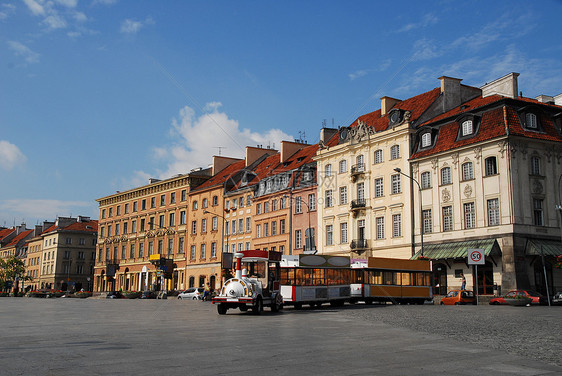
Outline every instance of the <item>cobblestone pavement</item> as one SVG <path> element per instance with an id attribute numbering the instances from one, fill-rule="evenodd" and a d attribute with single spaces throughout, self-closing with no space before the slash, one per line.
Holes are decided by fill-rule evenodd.
<path id="1" fill-rule="evenodd" d="M 341 308 L 289 309 L 274 314 L 267 309 L 260 317 L 234 309 L 226 315 L 218 315 L 214 306 L 207 302 L 168 300 L 0 298 L 0 376 L 25 375 L 59 376 L 76 375 L 210 375 L 246 376 L 251 375 L 430 375 L 480 376 L 485 375 L 562 375 L 560 331 L 561 307 L 459 306 L 369 306 L 360 304 Z"/>
<path id="2" fill-rule="evenodd" d="M 448 306 L 427 305 L 423 306 L 385 306 L 378 309 L 361 309 L 344 311 L 347 315 L 362 320 L 380 321 L 395 327 L 401 327 L 420 332 L 440 335 L 449 338 L 480 345 L 487 348 L 504 350 L 510 353 L 524 356 L 556 365 L 562 366 L 562 306 L 539 306 L 523 307 L 482 305 L 476 306 Z"/>

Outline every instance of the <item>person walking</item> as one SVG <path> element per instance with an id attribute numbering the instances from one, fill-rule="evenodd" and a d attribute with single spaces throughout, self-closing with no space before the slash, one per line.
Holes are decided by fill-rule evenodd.
<path id="1" fill-rule="evenodd" d="M 461 290 L 465 290 L 466 284 L 466 279 L 463 273 L 461 273 L 460 275 L 461 279 L 460 277 L 461 283 Z"/>

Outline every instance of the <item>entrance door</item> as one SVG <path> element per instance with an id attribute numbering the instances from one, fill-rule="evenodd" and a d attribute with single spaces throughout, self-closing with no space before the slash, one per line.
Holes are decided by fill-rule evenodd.
<path id="1" fill-rule="evenodd" d="M 433 264 L 433 277 L 434 295 L 447 295 L 447 269 L 446 265 L 441 263 Z"/>
<path id="2" fill-rule="evenodd" d="M 540 259 L 534 263 L 534 271 L 535 287 L 536 291 L 546 296 L 547 292 L 545 280 L 545 275 L 544 273 L 545 269 Z M 546 266 L 546 272 L 549 288 L 549 294 L 553 294 L 552 266 L 547 262 L 545 266 Z"/>
<path id="3" fill-rule="evenodd" d="M 362 241 L 365 239 L 365 220 L 359 220 L 358 223 L 358 238 L 361 242 Z"/>
<path id="4" fill-rule="evenodd" d="M 478 295 L 493 295 L 494 293 L 493 289 L 494 285 L 493 274 L 493 264 L 487 261 L 485 265 L 478 265 L 478 274 L 477 278 L 478 282 Z"/>

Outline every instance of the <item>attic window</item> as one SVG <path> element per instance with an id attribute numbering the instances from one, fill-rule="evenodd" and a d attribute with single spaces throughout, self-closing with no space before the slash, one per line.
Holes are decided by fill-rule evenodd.
<path id="1" fill-rule="evenodd" d="M 472 134 L 473 132 L 473 121 L 471 120 L 466 120 L 462 122 L 462 136 L 467 136 Z"/>
<path id="2" fill-rule="evenodd" d="M 304 157 L 299 157 L 298 159 L 297 157 L 297 162 L 301 162 L 306 158 Z"/>
<path id="3" fill-rule="evenodd" d="M 537 122 L 537 118 L 536 114 L 532 113 L 526 113 L 525 116 L 525 124 L 526 128 L 533 129 L 537 129 L 538 127 Z"/>
<path id="4" fill-rule="evenodd" d="M 398 109 L 394 109 L 390 111 L 388 116 L 389 118 L 389 125 L 391 125 L 391 126 L 400 124 L 402 120 L 402 111 L 401 111 Z"/>
<path id="5" fill-rule="evenodd" d="M 421 146 L 422 148 L 429 147 L 431 144 L 431 133 L 429 132 L 425 133 L 421 136 Z"/>

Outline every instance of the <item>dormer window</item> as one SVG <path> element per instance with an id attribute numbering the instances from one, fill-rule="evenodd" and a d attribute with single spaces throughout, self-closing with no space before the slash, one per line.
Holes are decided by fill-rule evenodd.
<path id="1" fill-rule="evenodd" d="M 533 129 L 537 129 L 538 127 L 537 122 L 537 118 L 536 114 L 532 113 L 526 113 L 525 116 L 525 123 L 526 128 Z"/>
<path id="2" fill-rule="evenodd" d="M 462 122 L 462 136 L 467 136 L 472 134 L 473 132 L 473 121 L 471 120 L 466 120 Z"/>
<path id="3" fill-rule="evenodd" d="M 389 125 L 392 126 L 400 124 L 402 122 L 403 114 L 401 110 L 397 109 L 394 109 L 390 111 L 388 116 L 389 118 Z"/>
<path id="4" fill-rule="evenodd" d="M 421 136 L 421 147 L 424 148 L 429 147 L 431 144 L 431 133 L 429 132 L 425 133 Z"/>

